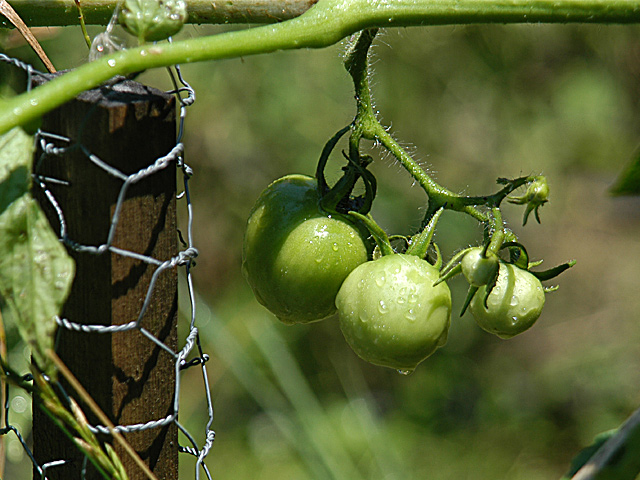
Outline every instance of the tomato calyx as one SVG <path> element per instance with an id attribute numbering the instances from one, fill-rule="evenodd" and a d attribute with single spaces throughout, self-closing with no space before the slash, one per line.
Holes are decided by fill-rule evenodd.
<path id="1" fill-rule="evenodd" d="M 348 163 L 342 169 L 344 174 L 331 188 L 327 183 L 324 171 L 330 155 L 340 139 L 352 128 L 352 123 L 340 130 L 325 144 L 316 168 L 316 177 L 318 184 L 318 189 L 321 195 L 321 207 L 329 213 L 340 213 L 345 214 L 350 211 L 355 211 L 362 214 L 367 214 L 370 210 L 377 191 L 377 182 L 374 175 L 366 169 L 372 161 L 372 157 L 368 155 L 361 155 L 357 148 L 350 148 L 349 153 L 342 152 Z M 365 191 L 364 195 L 354 196 L 353 190 L 360 179 L 364 185 Z"/>
<path id="2" fill-rule="evenodd" d="M 575 260 L 571 260 L 546 270 L 542 271 L 534 271 L 530 268 L 538 266 L 544 261 L 531 262 L 525 246 L 518 242 L 508 242 L 503 244 L 501 249 L 509 249 L 510 261 L 505 263 L 510 263 L 520 268 L 529 272 L 541 281 L 545 281 L 553 279 L 568 269 L 574 266 L 576 262 Z"/>
<path id="3" fill-rule="evenodd" d="M 527 184 L 527 190 L 522 196 L 516 197 L 508 197 L 508 202 L 511 203 L 521 205 L 527 204 L 523 219 L 523 226 L 526 225 L 529 215 L 533 211 L 537 222 L 541 223 L 539 215 L 539 208 L 547 202 L 548 202 L 549 192 L 548 182 L 544 176 L 534 176 Z"/>

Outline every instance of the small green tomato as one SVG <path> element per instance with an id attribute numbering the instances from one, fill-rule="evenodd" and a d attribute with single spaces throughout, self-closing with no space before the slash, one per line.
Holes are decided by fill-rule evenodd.
<path id="1" fill-rule="evenodd" d="M 262 304 L 286 324 L 307 323 L 323 319 L 336 312 L 335 298 L 343 281 L 352 270 L 367 260 L 370 248 L 367 239 L 367 234 L 360 230 L 350 218 L 337 214 L 330 215 L 320 207 L 320 195 L 315 179 L 304 175 L 288 175 L 274 182 L 263 191 L 250 214 L 243 243 L 243 272 L 257 299 Z"/>
<path id="2" fill-rule="evenodd" d="M 137 37 L 140 43 L 163 40 L 179 32 L 188 18 L 187 4 L 185 0 L 125 0 L 119 18 L 120 22 L 128 32 Z"/>
<path id="3" fill-rule="evenodd" d="M 491 252 L 487 252 L 486 256 L 482 255 L 483 247 L 477 247 L 469 250 L 464 256 L 461 262 L 462 272 L 470 285 L 478 287 L 485 285 L 489 282 L 498 271 L 499 267 L 499 260 L 497 256 Z"/>
<path id="4" fill-rule="evenodd" d="M 510 338 L 530 328 L 540 316 L 545 302 L 545 296 L 543 287 L 539 280 L 531 273 L 510 264 L 500 263 L 498 279 L 487 300 L 487 308 L 484 304 L 486 286 L 481 286 L 471 301 L 469 308 L 478 325 L 486 331 L 505 339 Z"/>
<path id="5" fill-rule="evenodd" d="M 414 255 L 393 254 L 359 265 L 345 280 L 336 298 L 341 330 L 347 342 L 362 359 L 374 364 L 396 369 L 403 372 L 409 372 L 446 342 L 450 324 L 451 296 L 448 286 L 444 283 L 433 286 L 440 273 L 434 266 Z"/>

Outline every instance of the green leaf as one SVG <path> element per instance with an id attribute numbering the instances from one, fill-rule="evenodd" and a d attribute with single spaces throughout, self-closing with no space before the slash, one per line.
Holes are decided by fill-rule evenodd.
<path id="1" fill-rule="evenodd" d="M 30 346 L 35 361 L 47 374 L 52 374 L 53 367 L 46 354 L 53 346 L 56 323 L 54 317 L 59 314 L 69 293 L 74 273 L 74 263 L 52 229 L 40 207 L 30 194 L 31 176 L 30 172 L 33 153 L 33 139 L 17 128 L 0 137 L 0 293 L 10 310 L 24 341 Z"/>
<path id="2" fill-rule="evenodd" d="M 589 460 L 607 440 L 617 433 L 617 428 L 609 431 L 598 434 L 593 440 L 592 444 L 582 449 L 572 460 L 569 470 L 561 480 L 570 480 Z"/>
<path id="3" fill-rule="evenodd" d="M 591 446 L 584 449 L 575 457 L 571 464 L 569 471 L 561 480 L 584 480 L 588 479 L 595 480 L 632 480 L 637 479 L 640 472 L 640 409 L 638 409 L 617 429 L 602 433 L 597 436 Z"/>
<path id="4" fill-rule="evenodd" d="M 615 184 L 611 187 L 610 192 L 613 195 L 640 195 L 640 150 L 635 155 L 633 160 L 625 169 L 616 180 Z"/>

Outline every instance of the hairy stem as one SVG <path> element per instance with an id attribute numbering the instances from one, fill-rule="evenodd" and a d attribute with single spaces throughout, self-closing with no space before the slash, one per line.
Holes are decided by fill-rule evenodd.
<path id="1" fill-rule="evenodd" d="M 281 50 L 325 47 L 338 42 L 347 35 L 366 28 L 381 26 L 387 27 L 421 25 L 546 22 L 553 23 L 583 22 L 594 23 L 640 23 L 640 0 L 395 0 L 391 2 L 372 2 L 368 0 L 321 0 L 301 16 L 278 24 L 176 42 L 145 46 L 115 53 L 84 65 L 28 93 L 15 97 L 0 105 L 0 135 L 13 127 L 33 120 L 71 99 L 81 92 L 94 87 L 116 75 L 125 75 L 147 69 L 200 61 L 242 57 Z M 85 17 L 90 18 L 94 6 L 103 2 L 84 0 L 83 7 Z M 42 11 L 45 0 L 31 0 L 32 8 Z M 31 17 L 28 13 L 20 12 L 28 21 Z M 75 3 L 70 3 L 75 16 Z M 211 6 L 217 6 L 218 2 L 210 2 Z"/>

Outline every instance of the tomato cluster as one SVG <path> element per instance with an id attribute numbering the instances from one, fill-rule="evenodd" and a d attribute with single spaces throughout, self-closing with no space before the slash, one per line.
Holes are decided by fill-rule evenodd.
<path id="1" fill-rule="evenodd" d="M 341 330 L 347 343 L 365 361 L 407 373 L 446 343 L 451 320 L 452 300 L 447 281 L 461 272 L 470 286 L 461 315 L 468 309 L 481 328 L 502 338 L 510 338 L 529 329 L 540 316 L 546 298 L 541 280 L 549 280 L 574 264 L 570 262 L 543 272 L 533 272 L 526 249 L 503 223 L 500 204 L 505 200 L 525 207 L 523 226 L 532 212 L 540 223 L 539 209 L 548 202 L 549 188 L 545 177 L 540 175 L 497 179 L 500 189 L 492 195 L 462 196 L 438 185 L 400 145 L 379 121 L 372 106 L 369 88 L 368 51 L 378 29 L 361 31 L 350 44 L 344 64 L 354 83 L 357 112 L 353 121 L 339 131 L 325 144 L 316 168 L 315 178 L 291 174 L 273 183 L 261 194 L 249 218 L 243 248 L 243 271 L 258 300 L 286 324 L 313 322 L 328 317 L 337 311 Z M 377 180 L 368 169 L 373 157 L 360 151 L 361 139 L 374 141 L 394 156 L 426 192 L 428 199 L 422 228 L 410 238 L 404 237 L 404 248 L 395 250 L 383 229 L 368 214 L 376 194 Z M 438 220 L 445 210 L 468 214 L 483 225 L 483 245 L 459 251 L 443 268 L 438 246 L 431 243 Z M 348 131 L 348 147 L 342 153 L 347 162 L 341 178 L 330 188 L 323 172 L 333 149 Z M 354 196 L 358 184 L 364 187 L 364 195 Z M 522 196 L 510 196 L 519 188 L 527 189 Z M 428 262 L 428 252 L 435 252 L 435 260 Z"/>
<path id="2" fill-rule="evenodd" d="M 543 273 L 531 272 L 526 250 L 503 228 L 500 214 L 496 209 L 492 235 L 485 235 L 485 245 L 460 251 L 443 269 L 436 246 L 437 260 L 432 264 L 425 259 L 437 221 L 444 208 L 435 212 L 423 230 L 407 241 L 407 249 L 401 254 L 392 248 L 387 235 L 370 217 L 353 210 L 359 205 L 371 205 L 371 198 L 355 199 L 350 195 L 356 180 L 361 177 L 370 193 L 375 191 L 375 182 L 366 170 L 366 163 L 351 162 L 335 189 L 329 189 L 322 176 L 288 175 L 270 184 L 259 197 L 249 217 L 243 247 L 243 272 L 259 302 L 287 324 L 316 322 L 337 313 L 344 338 L 358 356 L 370 363 L 408 372 L 446 343 L 451 320 L 452 299 L 446 280 L 461 272 L 470 286 L 463 312 L 468 308 L 478 325 L 484 330 L 505 339 L 521 333 L 530 328 L 540 316 L 545 302 L 545 291 L 539 279 L 551 278 L 573 264 L 567 264 Z M 545 184 L 537 177 L 528 189 L 534 205 L 539 207 L 543 203 L 538 193 Z M 505 259 L 497 254 L 503 250 L 508 251 L 511 258 Z M 513 185 L 524 185 L 523 179 L 517 179 Z M 525 203 L 522 196 L 513 201 Z M 374 253 L 372 237 L 378 247 Z M 340 212 L 340 205 L 348 207 Z"/>

